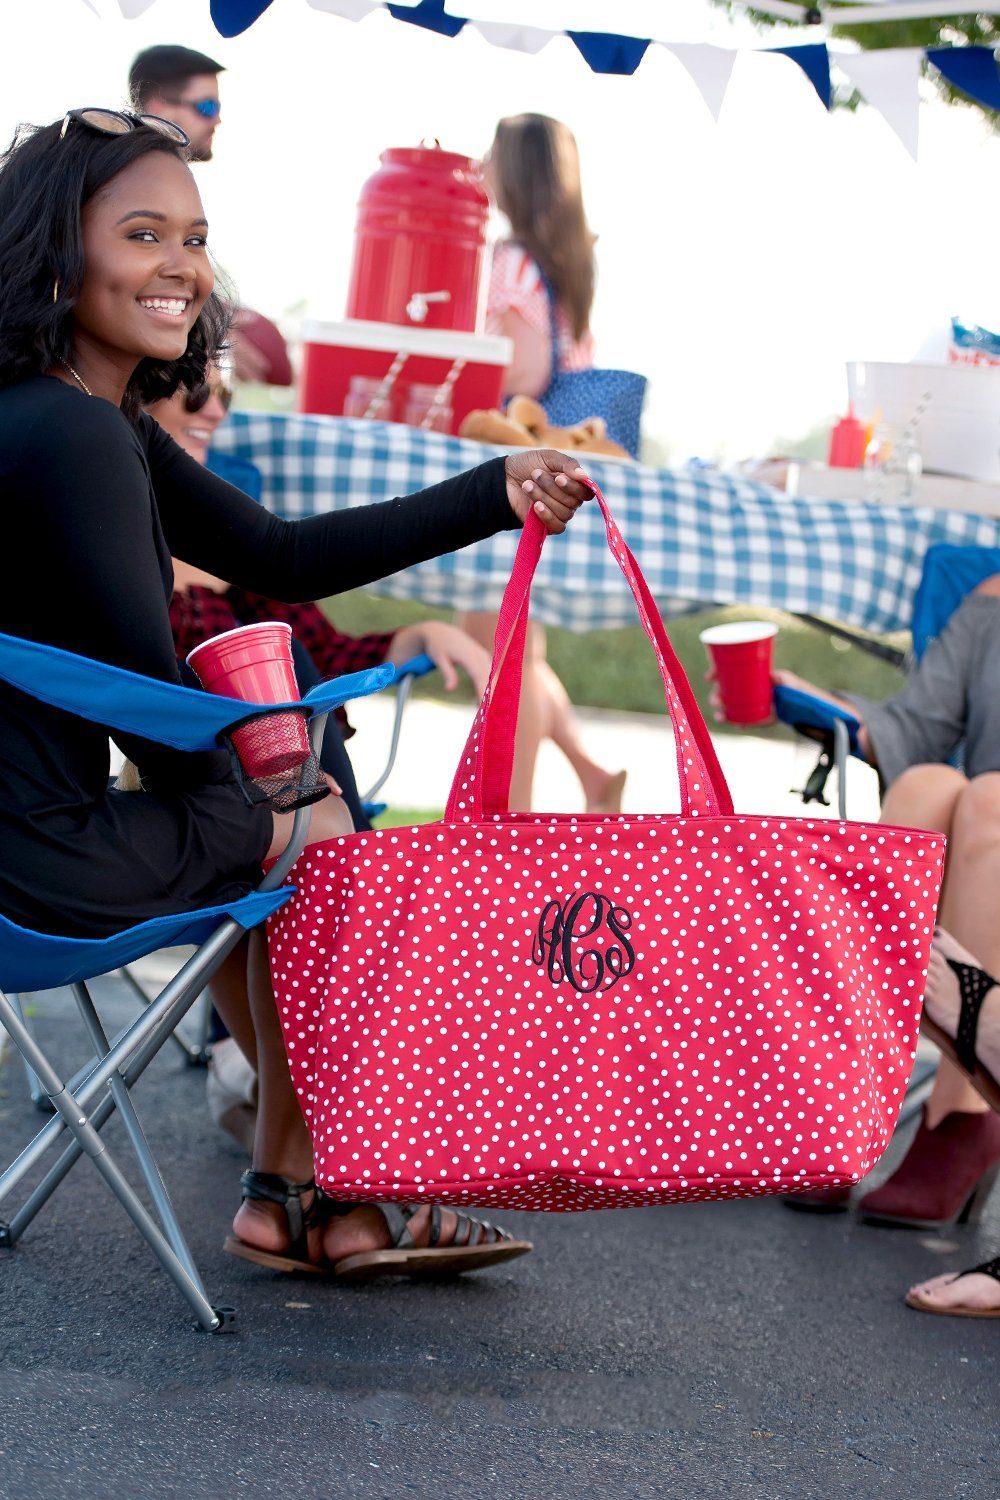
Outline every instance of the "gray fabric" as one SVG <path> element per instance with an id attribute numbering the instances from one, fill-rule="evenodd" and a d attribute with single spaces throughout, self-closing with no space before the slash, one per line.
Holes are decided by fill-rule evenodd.
<path id="1" fill-rule="evenodd" d="M 867 729 L 883 783 L 888 786 L 908 767 L 919 764 L 946 764 L 961 742 L 965 773 L 970 777 L 1000 770 L 1000 596 L 973 593 L 962 602 L 941 634 L 931 645 L 903 688 L 884 704 L 851 694 L 842 695 L 855 707 Z"/>

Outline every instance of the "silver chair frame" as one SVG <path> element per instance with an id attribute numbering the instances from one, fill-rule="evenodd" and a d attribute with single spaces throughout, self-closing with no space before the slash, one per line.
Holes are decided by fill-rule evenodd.
<path id="1" fill-rule="evenodd" d="M 396 762 L 403 717 L 416 677 L 408 675 L 400 679 L 396 689 L 394 718 L 387 760 L 382 773 L 367 791 L 360 795 L 359 801 L 364 805 L 373 801 L 388 779 Z"/>
<path id="2" fill-rule="evenodd" d="M 0 1248 L 12 1249 L 82 1154 L 89 1158 L 191 1308 L 201 1328 L 213 1333 L 229 1332 L 235 1328 L 235 1310 L 211 1305 L 130 1098 L 130 1091 L 200 995 L 214 972 L 244 937 L 245 929 L 229 918 L 213 932 L 133 1022 L 109 1040 L 84 982 L 70 986 L 94 1051 L 94 1060 L 63 1081 L 27 1025 L 19 1000 L 0 991 L 0 1021 L 20 1053 L 36 1091 L 48 1101 L 55 1114 L 0 1176 L 0 1205 L 66 1129 L 73 1139 L 10 1220 L 0 1223 Z M 103 1142 L 99 1133 L 117 1108 L 160 1221 L 158 1225 L 137 1196 Z M 311 819 L 311 805 L 296 810 L 289 844 L 257 888 L 266 892 L 280 886 L 306 843 Z M 309 725 L 312 748 L 318 754 L 327 714 L 317 714 Z"/>

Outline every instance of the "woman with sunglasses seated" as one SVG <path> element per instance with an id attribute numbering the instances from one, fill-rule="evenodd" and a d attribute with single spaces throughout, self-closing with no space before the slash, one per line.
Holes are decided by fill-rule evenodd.
<path id="1" fill-rule="evenodd" d="M 43 128 L 21 130 L 0 162 L 0 492 L 6 528 L 0 559 L 0 629 L 172 683 L 181 681 L 170 629 L 171 555 L 247 589 L 289 600 L 323 597 L 520 524 L 533 506 L 549 531 L 561 531 L 586 495 L 576 463 L 552 451 L 499 458 L 410 498 L 291 522 L 280 521 L 190 458 L 141 409 L 152 401 L 199 386 L 224 337 L 226 317 L 214 288 L 204 213 L 184 152 L 186 135 L 166 121 L 85 109 Z M 117 733 L 114 738 L 142 773 L 143 791 L 109 790 L 108 731 L 0 685 L 0 911 L 24 927 L 76 936 L 104 936 L 160 914 L 188 911 L 245 894 L 259 882 L 262 861 L 286 847 L 292 817 L 245 803 L 223 753 L 188 754 Z M 462 1246 L 461 1268 L 493 1263 L 531 1247 L 451 1213 L 386 1214 L 371 1204 L 337 1215 L 319 1199 L 312 1181 L 312 1148 L 287 1067 L 263 938 L 251 932 L 217 975 L 212 994 L 228 1028 L 260 1074 L 260 1107 L 253 1157 L 228 1248 L 267 1265 L 331 1268 L 345 1256 L 397 1246 L 393 1267 L 405 1271 L 409 1245 Z M 352 831 L 344 802 L 331 795 L 313 810 L 312 838 L 317 841 Z"/>
<path id="2" fill-rule="evenodd" d="M 894 1173 L 858 1201 L 858 1211 L 872 1222 L 924 1229 L 948 1229 L 979 1214 L 1000 1168 L 1000 987 L 992 976 L 1000 971 L 1000 595 L 1000 573 L 987 577 L 965 598 L 898 693 L 884 703 L 826 693 L 788 672 L 776 673 L 779 683 L 824 698 L 860 719 L 859 747 L 881 777 L 883 823 L 936 830 L 948 836 L 944 881 L 924 1003 L 923 1026 L 944 1053 L 918 1129 Z M 937 1277 L 910 1290 L 908 1304 L 926 1312 L 1000 1317 L 1000 1255 L 968 1271 Z M 792 1207 L 830 1210 L 847 1207 L 850 1190 L 837 1188 L 793 1197 Z M 963 770 L 950 763 L 958 746 L 963 746 Z"/>
<path id="3" fill-rule="evenodd" d="M 170 617 L 176 651 L 180 659 L 209 637 L 244 624 L 281 619 L 293 629 L 293 654 L 299 688 L 303 694 L 318 682 L 387 662 L 399 665 L 422 653 L 428 655 L 441 673 L 445 688 L 451 692 L 458 684 L 458 668 L 468 673 L 478 698 L 485 691 L 491 661 L 486 651 L 467 634 L 448 622 L 431 621 L 405 626 L 393 632 L 371 632 L 357 638 L 337 630 L 314 602 L 284 603 L 227 583 L 176 559 Z M 147 407 L 148 414 L 186 451 L 202 465 L 207 462 L 209 445 L 231 404 L 231 391 L 215 367 L 209 378 L 193 395 L 182 390 Z M 354 772 L 343 742 L 354 733 L 342 708 L 325 734 L 321 764 L 338 784 L 357 830 L 371 828 L 360 802 Z M 247 473 L 226 475 L 259 500 L 260 473 L 249 464 L 238 466 Z"/>

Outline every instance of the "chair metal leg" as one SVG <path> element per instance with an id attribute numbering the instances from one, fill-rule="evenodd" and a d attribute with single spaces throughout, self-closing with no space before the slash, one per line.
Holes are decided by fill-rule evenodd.
<path id="1" fill-rule="evenodd" d="M 156 1053 L 203 988 L 207 975 L 243 938 L 243 928 L 228 920 L 202 945 L 149 1007 L 118 1036 L 105 1057 L 72 1078 L 68 1086 L 86 1108 L 118 1070 L 124 1067 L 127 1084 L 131 1085 L 130 1064 L 140 1055 L 148 1062 Z M 42 1128 L 31 1142 L 0 1176 L 0 1203 L 44 1154 L 65 1127 L 62 1117 L 58 1115 Z"/>
<path id="2" fill-rule="evenodd" d="M 44 1206 L 82 1154 L 81 1146 L 74 1139 L 64 1150 L 45 1176 L 6 1223 L 0 1222 L 0 1248 L 10 1249 L 14 1247 L 26 1229 Z M 110 1094 L 106 1094 L 90 1116 L 90 1123 L 96 1131 L 100 1131 L 114 1112 L 115 1103 Z"/>
<path id="3" fill-rule="evenodd" d="M 84 1112 L 81 1102 L 64 1086 L 43 1052 L 18 1017 L 6 995 L 0 992 L 0 1021 L 8 1031 L 22 1055 L 35 1072 L 65 1125 L 72 1133 L 84 1154 L 88 1156 L 193 1311 L 201 1326 L 210 1331 L 221 1330 L 226 1316 L 213 1308 L 198 1285 L 194 1282 L 159 1228 L 134 1193 Z"/>
<path id="4" fill-rule="evenodd" d="M 205 992 L 203 1009 L 196 1024 L 196 1038 L 192 1043 L 183 1033 L 179 1027 L 170 1034 L 170 1040 L 178 1047 L 189 1066 L 206 1066 L 211 1056 L 211 1049 L 208 1039 L 212 1006 L 210 996 Z M 130 966 L 124 966 L 116 972 L 130 988 L 144 1007 L 148 1007 L 155 997 L 149 994 L 133 973 Z"/>
<path id="5" fill-rule="evenodd" d="M 387 761 L 381 775 L 360 798 L 362 804 L 373 802 L 376 796 L 388 779 L 394 767 L 397 754 L 404 712 L 412 689 L 414 678 L 405 676 L 399 682 L 396 693 L 395 712 Z"/>
<path id="6" fill-rule="evenodd" d="M 161 1175 L 152 1154 L 123 1077 L 118 1072 L 109 1081 L 108 1088 L 113 1101 L 118 1109 L 169 1244 L 194 1283 L 204 1293 L 201 1279 L 181 1229 Z M 95 1051 L 100 1058 L 106 1056 L 111 1047 L 86 985 L 80 982 L 71 987 Z"/>
<path id="7" fill-rule="evenodd" d="M 77 1071 L 68 1085 L 61 1081 L 6 994 L 0 990 L 0 1025 L 7 1031 L 28 1066 L 33 1069 L 56 1114 L 0 1176 L 0 1203 L 67 1128 L 73 1139 L 9 1225 L 0 1223 L 0 1246 L 11 1246 L 48 1199 L 82 1153 L 88 1155 L 197 1315 L 200 1325 L 214 1332 L 228 1332 L 235 1326 L 235 1315 L 230 1308 L 212 1308 L 204 1294 L 120 1172 L 100 1140 L 99 1132 L 117 1105 L 110 1092 L 103 1093 L 89 1119 L 84 1110 L 114 1078 L 130 1089 L 148 1066 L 200 994 L 214 970 L 242 940 L 245 930 L 232 920 L 224 921 L 138 1017 L 118 1034 L 99 1059 Z M 296 811 L 289 843 L 257 889 L 270 891 L 279 887 L 307 841 L 311 810 L 308 806 Z M 309 729 L 313 749 L 318 753 L 327 714 L 315 716 Z"/>
<path id="8" fill-rule="evenodd" d="M 36 1108 L 47 1113 L 51 1113 L 51 1104 L 41 1085 L 39 1080 L 26 1061 L 22 1057 L 22 1062 L 25 1070 L 31 1099 Z M 19 1018 L 30 1031 L 30 1026 L 22 1004 L 20 994 L 12 993 L 9 997 L 11 1003 Z"/>
<path id="9" fill-rule="evenodd" d="M 847 820 L 847 788 L 846 783 L 848 762 L 850 751 L 850 736 L 846 725 L 840 718 L 835 718 L 833 724 L 834 746 L 838 785 L 838 815 L 842 822 Z"/>

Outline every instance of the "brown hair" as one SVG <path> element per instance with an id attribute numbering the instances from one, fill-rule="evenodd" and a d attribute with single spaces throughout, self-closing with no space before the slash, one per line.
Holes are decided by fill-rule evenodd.
<path id="1" fill-rule="evenodd" d="M 499 121 L 490 155 L 492 176 L 499 208 L 509 218 L 514 238 L 536 261 L 554 288 L 558 302 L 568 317 L 576 340 L 588 331 L 595 286 L 594 236 L 590 231 L 583 206 L 578 149 L 573 134 L 565 124 L 540 114 L 524 114 Z"/>

